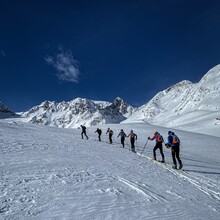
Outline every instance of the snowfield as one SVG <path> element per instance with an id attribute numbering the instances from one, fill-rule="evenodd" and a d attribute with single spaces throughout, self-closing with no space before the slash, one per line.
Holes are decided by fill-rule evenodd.
<path id="1" fill-rule="evenodd" d="M 140 154 L 148 136 L 151 136 L 156 129 L 166 138 L 168 129 L 147 124 L 140 124 L 102 125 L 103 132 L 102 137 L 102 142 L 97 141 L 97 136 L 94 132 L 96 128 L 87 128 L 89 140 L 81 140 L 80 129 L 67 129 L 17 122 L 13 119 L 2 120 L 0 122 L 0 192 L 0 219 L 10 220 L 27 219 L 81 219 L 85 220 L 122 219 L 126 220 L 141 219 L 167 219 L 171 220 L 188 219 L 220 219 L 220 138 L 178 130 L 174 130 L 181 140 L 181 158 L 183 162 L 185 171 L 174 170 L 168 166 L 147 159 Z M 139 154 L 135 154 L 129 151 L 129 140 L 126 141 L 126 149 L 122 148 L 116 136 L 122 127 L 127 133 L 132 129 L 139 136 L 136 144 Z M 114 132 L 113 144 L 109 145 L 106 133 L 107 127 L 111 127 Z M 152 158 L 152 150 L 155 142 L 148 142 L 144 155 Z M 170 151 L 164 147 L 166 163 L 172 165 Z M 161 158 L 158 150 L 157 159 Z"/>

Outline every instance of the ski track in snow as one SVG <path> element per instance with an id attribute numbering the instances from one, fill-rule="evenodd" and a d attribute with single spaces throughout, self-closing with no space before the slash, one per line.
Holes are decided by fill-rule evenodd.
<path id="1" fill-rule="evenodd" d="M 220 186 L 210 179 L 206 180 L 203 178 L 199 178 L 196 176 L 184 171 L 178 170 L 173 169 L 171 166 L 164 164 L 160 164 L 160 162 L 154 161 L 153 160 L 151 161 L 162 167 L 165 169 L 169 170 L 172 173 L 182 179 L 190 183 L 196 187 L 196 188 L 204 193 L 209 196 L 213 198 L 219 200 L 217 201 L 220 205 Z M 137 155 L 141 156 L 146 158 L 150 160 L 152 159 L 148 157 L 140 154 Z"/>
<path id="2" fill-rule="evenodd" d="M 151 192 L 145 184 L 142 187 L 140 184 L 132 182 L 123 178 L 119 177 L 118 176 L 119 181 L 120 181 L 136 191 L 141 194 L 145 196 L 146 196 L 147 200 L 150 201 L 156 200 L 157 202 L 161 201 L 165 202 L 166 201 L 167 203 L 167 200 L 158 194 L 154 192 Z"/>
<path id="3" fill-rule="evenodd" d="M 6 220 L 23 219 L 106 219 L 169 219 L 173 220 L 180 219 L 218 219 L 220 212 L 220 186 L 218 181 L 211 176 L 197 175 L 188 171 L 184 172 L 174 170 L 167 166 L 148 160 L 142 156 L 129 152 L 129 143 L 127 139 L 125 150 L 121 145 L 119 139 L 114 138 L 112 145 L 108 143 L 108 137 L 103 135 L 103 142 L 95 141 L 97 136 L 91 131 L 89 140 L 81 140 L 80 135 L 80 130 L 59 129 L 42 126 L 6 123 L 5 121 L 0 121 L 1 128 L 0 141 L 0 219 Z M 139 140 L 138 152 L 145 141 Z"/>

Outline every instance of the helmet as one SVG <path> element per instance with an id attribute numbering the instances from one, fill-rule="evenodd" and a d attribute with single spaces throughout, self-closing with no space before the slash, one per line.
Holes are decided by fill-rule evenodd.
<path id="1" fill-rule="evenodd" d="M 133 133 L 133 130 L 129 131 L 132 133 Z"/>
<path id="2" fill-rule="evenodd" d="M 172 131 L 168 131 L 168 135 L 172 134 Z"/>
<path id="3" fill-rule="evenodd" d="M 155 130 L 154 135 L 159 133 L 156 131 Z"/>
<path id="4" fill-rule="evenodd" d="M 123 131 L 123 129 L 120 130 Z"/>

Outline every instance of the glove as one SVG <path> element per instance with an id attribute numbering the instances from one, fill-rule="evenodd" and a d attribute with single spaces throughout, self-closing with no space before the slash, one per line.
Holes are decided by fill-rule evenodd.
<path id="1" fill-rule="evenodd" d="M 148 137 L 148 141 L 150 138 L 151 137 Z"/>
<path id="2" fill-rule="evenodd" d="M 167 143 L 164 145 L 168 148 L 172 147 L 171 146 L 171 145 Z"/>

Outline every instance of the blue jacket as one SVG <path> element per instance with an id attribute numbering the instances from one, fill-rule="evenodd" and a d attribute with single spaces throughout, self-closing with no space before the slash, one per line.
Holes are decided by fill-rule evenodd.
<path id="1" fill-rule="evenodd" d="M 178 143 L 173 143 L 173 135 L 175 135 L 175 133 L 173 132 L 169 132 L 168 141 L 166 145 L 168 145 L 172 147 L 178 146 L 180 144 Z"/>

